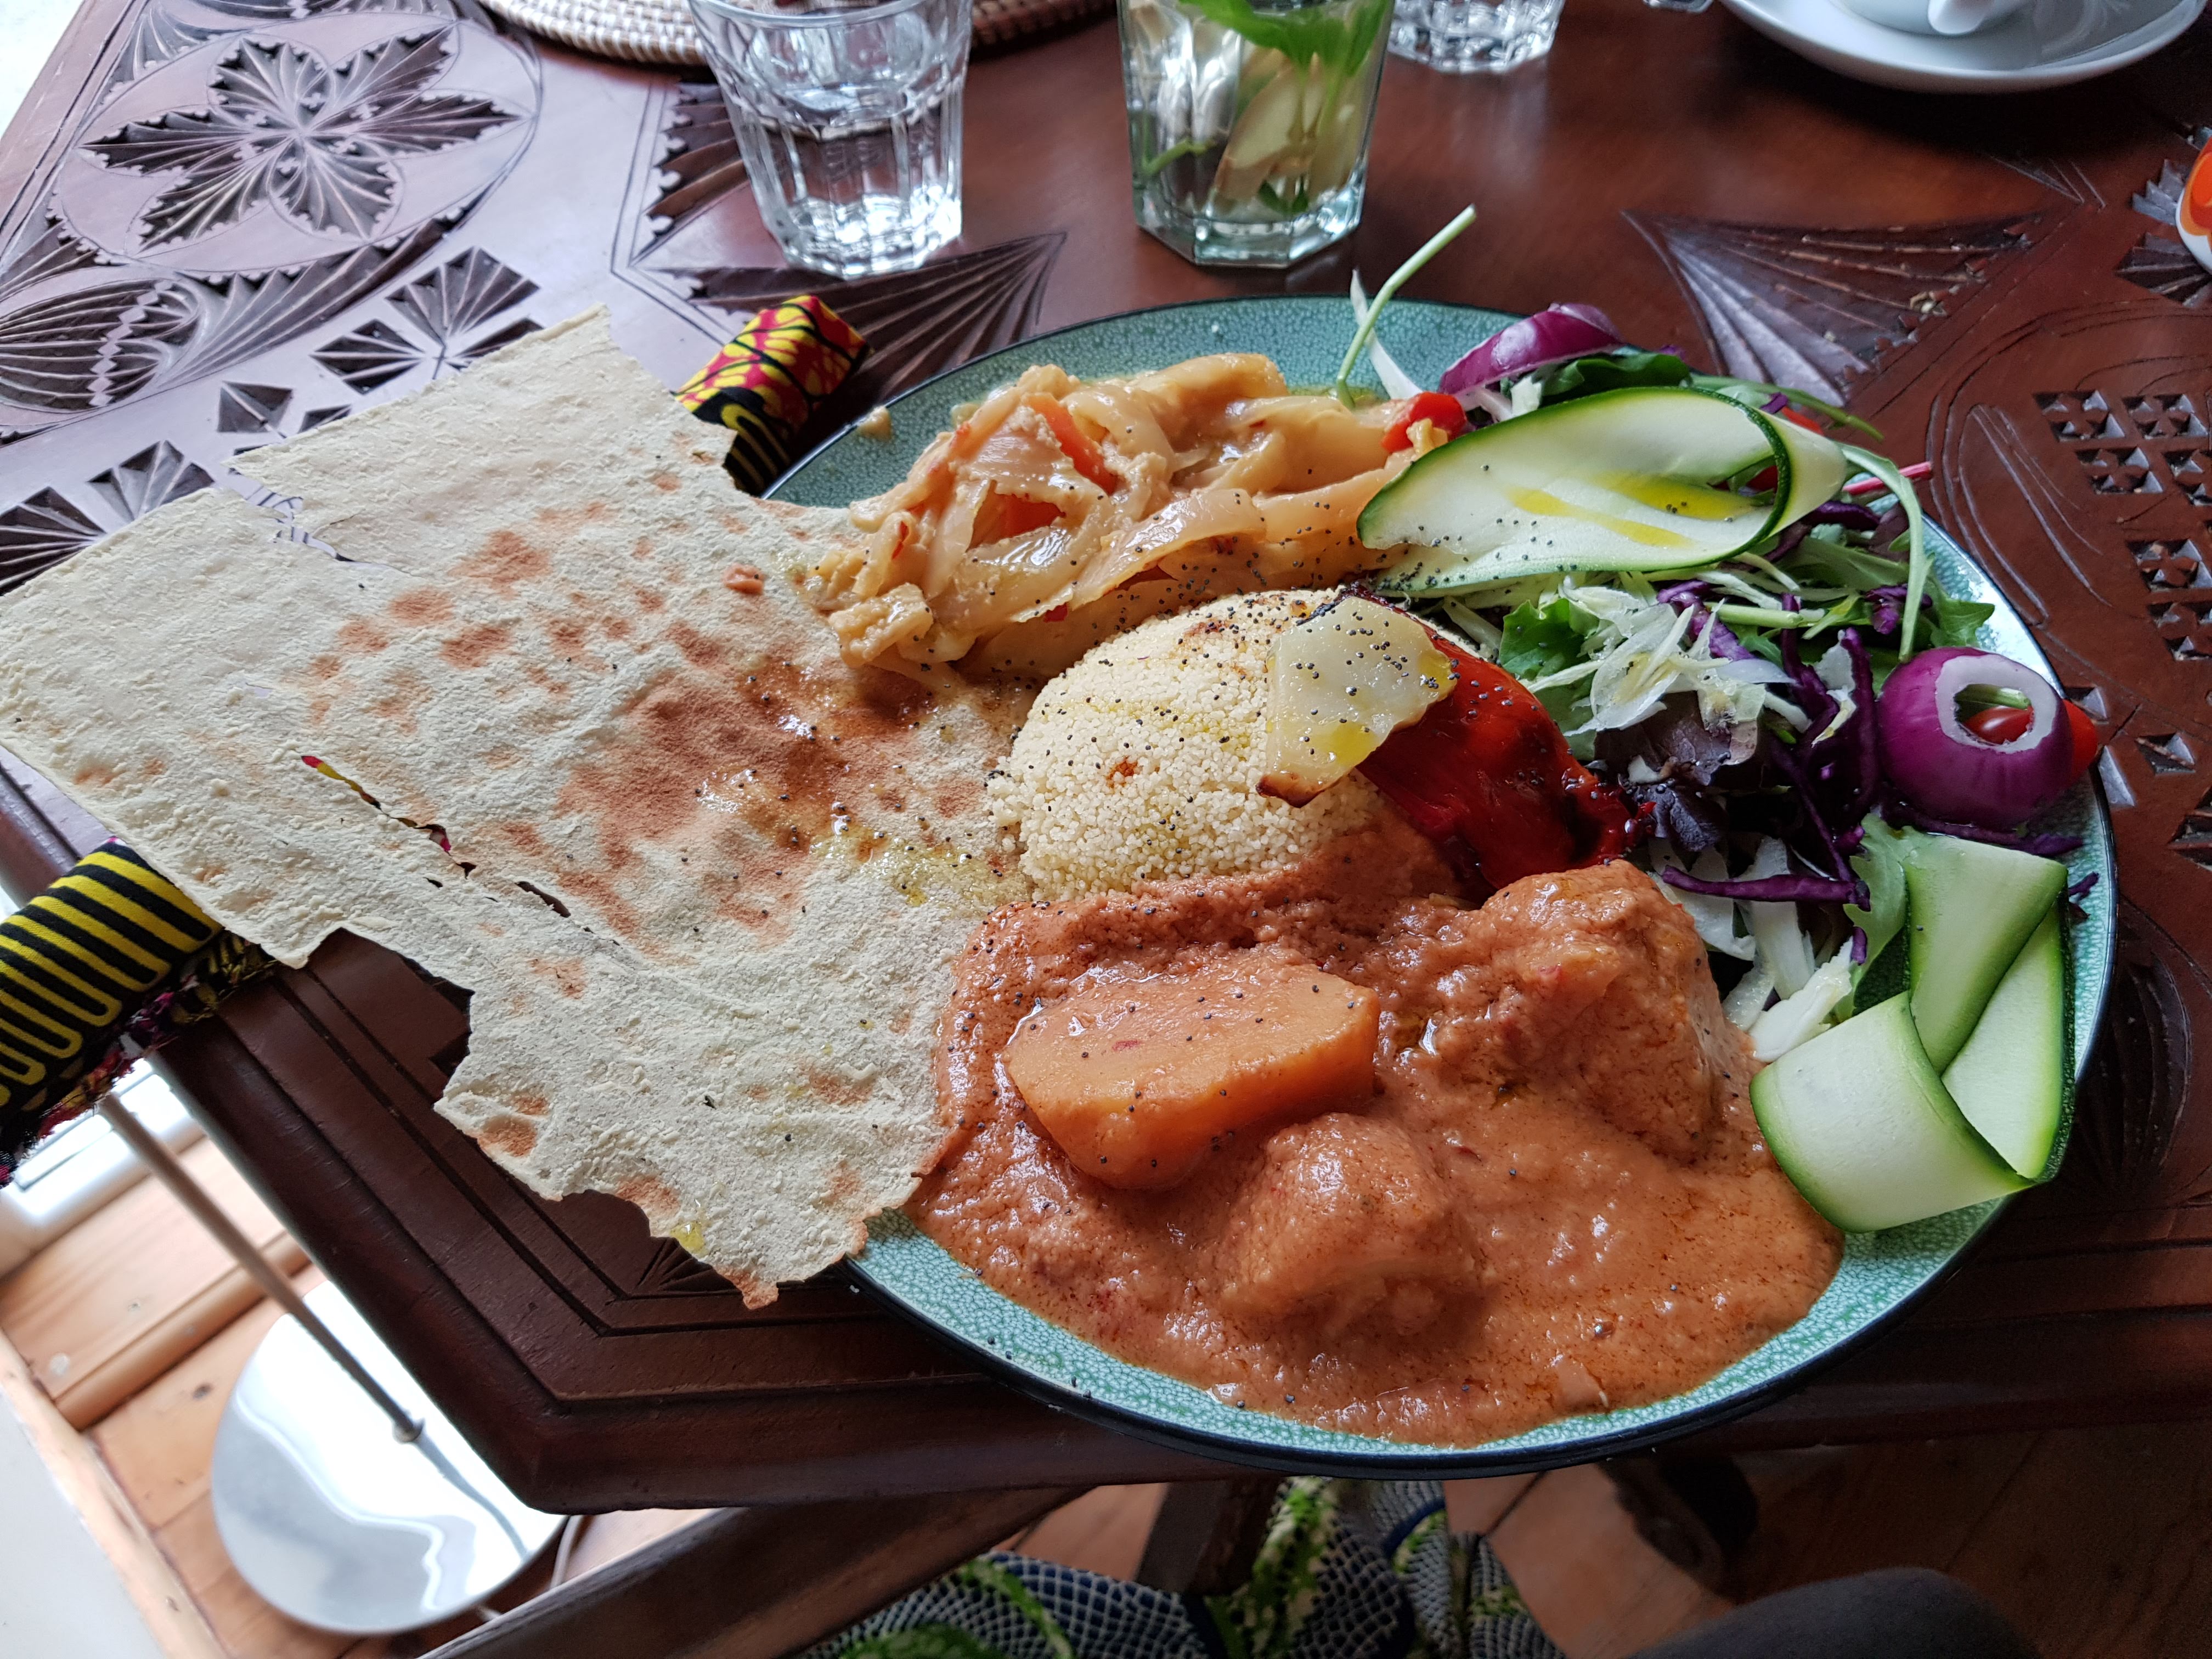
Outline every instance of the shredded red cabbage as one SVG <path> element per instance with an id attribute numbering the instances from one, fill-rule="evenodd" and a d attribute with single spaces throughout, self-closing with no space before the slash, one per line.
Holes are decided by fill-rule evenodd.
<path id="1" fill-rule="evenodd" d="M 1669 866 L 1661 872 L 1667 884 L 1686 890 L 1747 902 L 1783 902 L 1863 903 L 1866 897 L 1862 884 L 1810 875 L 1787 875 L 1752 879 L 1711 881 L 1697 878 L 1680 869 Z"/>
<path id="2" fill-rule="evenodd" d="M 1842 629 L 1839 639 L 1851 663 L 1855 715 L 1833 741 L 1849 742 L 1856 770 L 1847 809 L 1855 841 L 1863 838 L 1863 821 L 1883 782 L 1876 726 L 1874 716 L 1876 696 L 1872 661 L 1857 628 Z"/>
<path id="3" fill-rule="evenodd" d="M 1903 584 L 1871 587 L 1865 592 L 1871 609 L 1870 628 L 1877 636 L 1887 637 L 1897 634 L 1901 627 L 1907 590 Z M 1931 592 L 1923 592 L 1923 624 L 1932 623 L 1937 615 L 1935 595 Z"/>
<path id="4" fill-rule="evenodd" d="M 1712 654 L 1717 658 L 1735 660 L 1755 660 L 1756 656 L 1714 612 L 1707 610 L 1702 633 Z"/>
<path id="5" fill-rule="evenodd" d="M 1807 525 L 1833 525 L 1853 530 L 1875 531 L 1882 521 L 1871 509 L 1855 502 L 1841 501 L 1829 501 L 1816 507 L 1797 522 Z"/>
<path id="6" fill-rule="evenodd" d="M 1754 660 L 1757 655 L 1744 646 L 1732 630 L 1720 622 L 1706 602 L 1712 590 L 1706 581 L 1692 579 L 1656 589 L 1655 598 L 1678 611 L 1696 611 L 1698 614 L 1689 628 L 1687 636 L 1692 642 L 1704 637 L 1713 656 L 1725 659 Z"/>
<path id="7" fill-rule="evenodd" d="M 2081 846 L 2081 837 L 2022 830 L 1992 830 L 1975 825 L 1940 819 L 1921 812 L 1905 801 L 1891 796 L 1882 803 L 1882 817 L 1893 825 L 1905 825 L 1926 831 L 2008 848 L 2051 860 L 2062 859 Z"/>

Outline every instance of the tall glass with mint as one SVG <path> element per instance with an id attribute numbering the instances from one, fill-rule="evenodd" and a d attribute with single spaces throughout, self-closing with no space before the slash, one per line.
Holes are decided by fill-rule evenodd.
<path id="1" fill-rule="evenodd" d="M 1119 0 L 1136 217 L 1140 226 L 1196 263 L 1282 267 L 1340 240 L 1358 224 L 1364 204 L 1368 147 L 1394 0 L 1319 0 L 1314 3 L 1273 3 L 1272 0 Z"/>

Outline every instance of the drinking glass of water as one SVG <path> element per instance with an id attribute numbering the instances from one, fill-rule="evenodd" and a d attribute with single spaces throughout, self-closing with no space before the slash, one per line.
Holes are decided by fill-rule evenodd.
<path id="1" fill-rule="evenodd" d="M 845 0 L 689 0 L 713 70 L 722 90 L 763 218 L 790 263 L 845 278 L 912 269 L 961 232 L 962 94 L 972 31 L 970 0 L 883 0 L 878 3 L 849 3 Z"/>
<path id="2" fill-rule="evenodd" d="M 1504 72 L 1545 55 L 1552 47 L 1564 0 L 1399 0 L 1389 44 L 1394 54 L 1440 70 L 1456 73 Z"/>

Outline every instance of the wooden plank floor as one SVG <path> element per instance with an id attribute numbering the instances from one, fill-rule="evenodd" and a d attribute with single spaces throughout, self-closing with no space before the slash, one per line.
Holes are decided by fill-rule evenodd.
<path id="1" fill-rule="evenodd" d="M 0 1280 L 0 1328 L 70 1422 L 80 1429 L 89 1427 L 262 1299 L 258 1290 L 164 1187 L 144 1179 Z M 306 1264 L 304 1255 L 215 1146 L 203 1139 L 181 1155 L 185 1166 L 282 1272 L 296 1272 Z"/>
<path id="2" fill-rule="evenodd" d="M 1753 1597 L 1812 1580 L 1899 1564 L 1949 1571 L 1993 1599 L 2053 1659 L 2156 1659 L 2212 1653 L 2212 1424 L 2089 1431 L 1767 1455 L 1743 1461 L 1761 1505 L 1761 1526 L 1718 1595 L 1664 1561 L 1636 1532 L 1598 1467 L 1446 1485 L 1454 1527 L 1486 1534 L 1540 1620 L 1571 1659 L 1619 1659 Z M 475 1624 L 476 1615 L 401 1638 L 354 1639 L 301 1627 L 259 1601 L 232 1569 L 211 1522 L 206 1481 L 216 1429 L 235 1377 L 276 1316 L 161 1187 L 146 1182 L 0 1283 L 0 1330 L 23 1355 L 18 1393 L 35 1382 L 52 1398 L 50 1439 L 75 1459 L 88 1505 L 120 1508 L 112 1551 L 135 1553 L 149 1606 L 180 1591 L 188 1601 L 161 1634 L 172 1652 L 210 1659 L 410 1659 Z M 1034 1555 L 1119 1577 L 1133 1576 L 1164 1492 L 1156 1486 L 1096 1489 L 1008 1543 Z M 317 1275 L 213 1147 L 204 1144 L 187 1154 L 198 1174 L 304 1289 Z M 580 1528 L 572 1549 L 571 1576 L 603 1565 L 693 1518 L 679 1510 L 597 1516 Z M 550 1575 L 550 1554 L 496 1601 L 501 1606 L 536 1592 Z"/>
<path id="3" fill-rule="evenodd" d="M 1761 1526 L 1729 1588 L 1742 1598 L 1817 1579 L 1887 1565 L 1925 1565 L 1951 1573 L 1991 1599 L 2051 1659 L 2173 1659 L 2212 1654 L 2212 1424 L 2170 1424 L 1860 1448 L 1838 1455 L 1780 1491 L 1771 1490 L 1785 1460 L 1759 1460 L 1749 1471 L 1762 1496 Z"/>

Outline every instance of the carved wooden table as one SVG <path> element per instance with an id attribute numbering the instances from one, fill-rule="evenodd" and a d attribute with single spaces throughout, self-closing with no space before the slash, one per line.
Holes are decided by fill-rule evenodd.
<path id="1" fill-rule="evenodd" d="M 1798 63 L 1715 10 L 1692 18 L 1621 0 L 1573 0 L 1551 58 L 1498 82 L 1388 68 L 1366 222 L 1356 242 L 1282 276 L 1204 274 L 1133 228 L 1112 24 L 975 63 L 969 97 L 968 238 L 925 273 L 824 290 L 883 349 L 854 404 L 1040 329 L 1133 307 L 1226 292 L 1341 291 L 1355 261 L 1375 280 L 1468 198 L 1483 220 L 1413 291 L 1522 310 L 1570 297 L 1604 305 L 1632 337 L 1844 399 L 1887 428 L 1891 453 L 1936 463 L 1932 508 L 2007 586 L 2112 741 L 2101 770 L 2120 838 L 2124 930 L 2108 1022 L 2062 1179 L 2021 1201 L 1964 1269 L 1894 1328 L 1796 1395 L 1704 1438 L 1723 1448 L 2184 1415 L 2212 1408 L 2212 1133 L 2194 1035 L 2212 1026 L 2212 288 L 2172 239 L 2170 192 L 2212 110 L 2212 21 L 2139 69 L 2081 88 L 2014 100 L 1930 100 L 1863 88 Z M 464 0 L 91 0 L 0 150 L 0 574 L 20 580 L 153 506 L 223 477 L 229 457 L 447 374 L 532 326 L 605 301 L 623 343 L 673 384 L 706 356 L 738 313 L 812 282 L 775 267 L 711 86 L 533 45 Z M 377 949 L 337 939 L 304 971 L 256 990 L 173 1059 L 207 1119 L 302 1239 L 517 1490 L 548 1509 L 697 1504 L 1195 1476 L 1215 1467 L 1054 1412 L 981 1376 L 831 1272 L 759 1313 L 611 1197 L 536 1200 L 428 1109 L 468 1033 L 457 998 Z M 0 818 L 0 875 L 38 885 L 97 830 L 20 774 Z"/>

